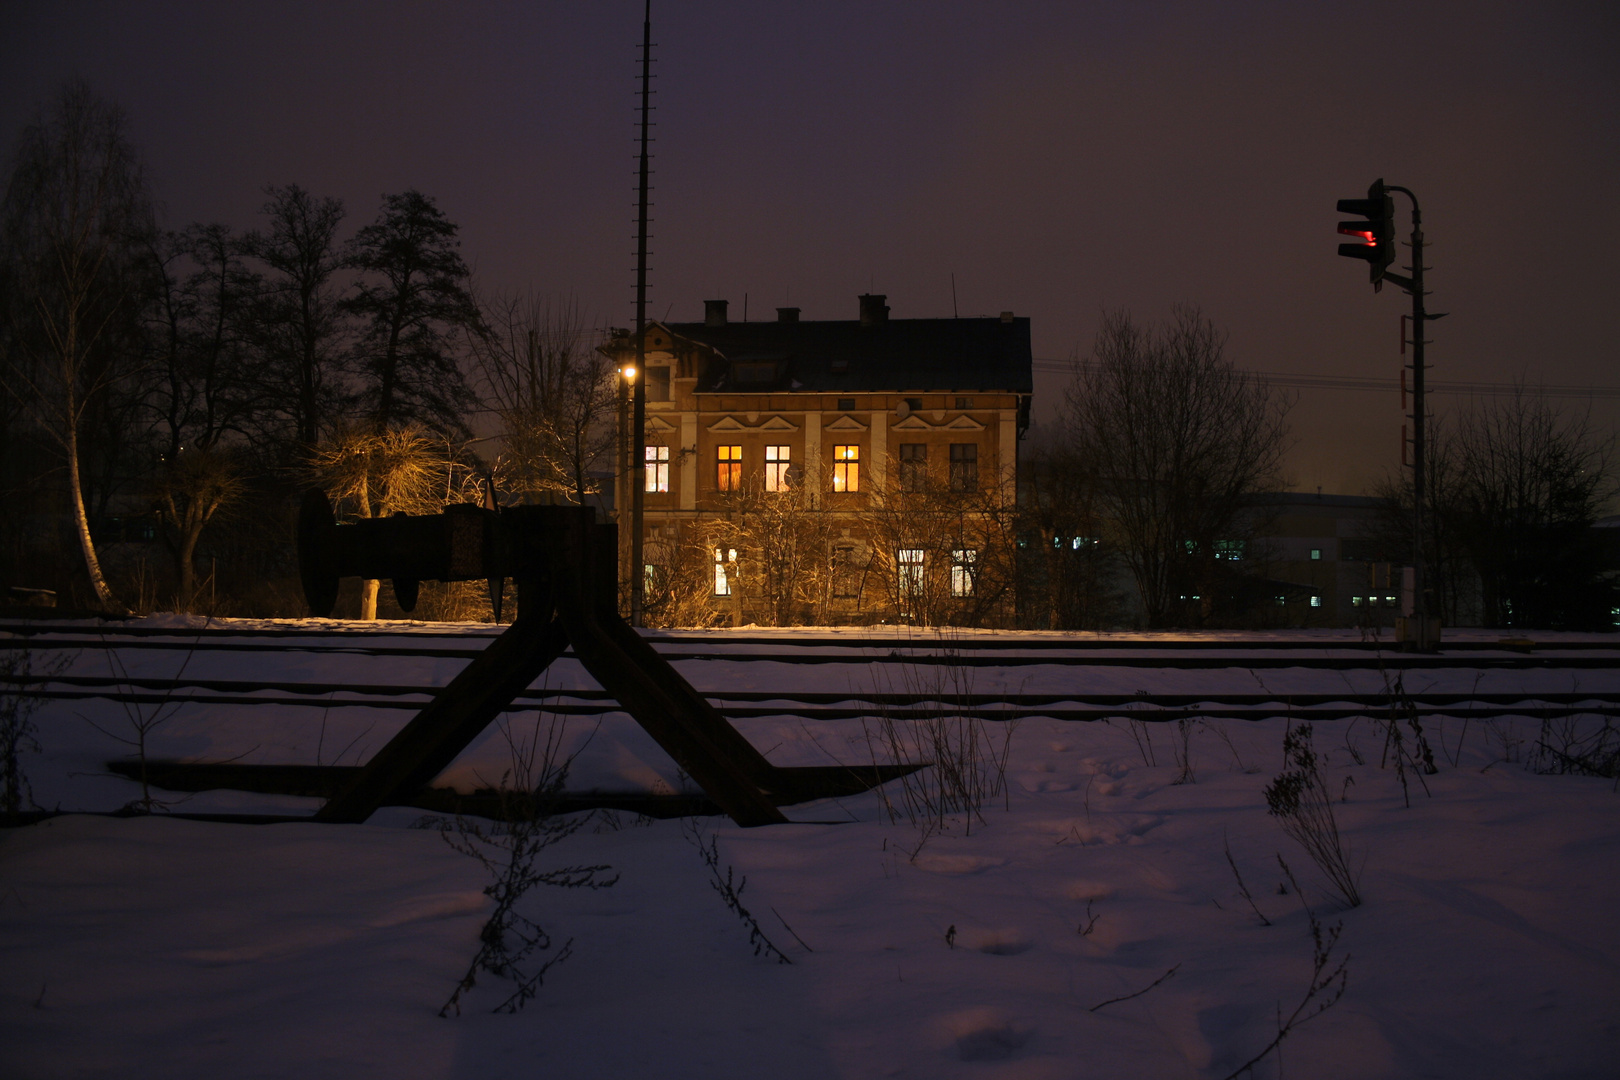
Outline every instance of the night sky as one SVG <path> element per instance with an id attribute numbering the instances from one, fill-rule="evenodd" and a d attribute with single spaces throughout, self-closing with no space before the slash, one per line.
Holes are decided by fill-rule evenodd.
<path id="1" fill-rule="evenodd" d="M 1395 287 L 1373 296 L 1362 263 L 1336 257 L 1335 199 L 1360 196 L 1375 177 L 1413 188 L 1424 202 L 1433 309 L 1451 314 L 1433 328 L 1433 379 L 1620 386 L 1620 5 L 1525 3 L 659 3 L 654 8 L 657 137 L 651 314 L 695 320 L 706 298 L 729 298 L 733 317 L 771 318 L 776 305 L 801 306 L 805 318 L 854 318 L 858 292 L 886 292 L 895 318 L 950 316 L 952 272 L 961 315 L 1030 315 L 1037 358 L 1061 361 L 1089 344 L 1100 310 L 1122 306 L 1145 319 L 1164 316 L 1174 301 L 1196 302 L 1228 330 L 1239 366 L 1270 372 L 1398 378 L 1397 321 L 1408 301 Z M 265 185 L 293 183 L 346 200 L 353 228 L 373 218 L 382 193 L 420 188 L 456 220 L 482 286 L 575 295 L 601 325 L 632 323 L 634 114 L 641 3 L 4 4 L 0 11 L 0 131 L 9 145 L 38 104 L 75 73 L 129 112 L 168 226 L 215 220 L 252 228 Z M 1394 394 L 1299 390 L 1290 478 L 1300 489 L 1356 492 L 1399 459 L 1400 402 Z M 1037 417 L 1049 415 L 1059 377 L 1038 378 Z M 1591 401 L 1594 418 L 1613 422 L 1620 399 Z"/>

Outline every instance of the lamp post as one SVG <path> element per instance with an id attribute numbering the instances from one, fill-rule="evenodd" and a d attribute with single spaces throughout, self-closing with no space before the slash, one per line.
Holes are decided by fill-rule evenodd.
<path id="1" fill-rule="evenodd" d="M 621 544 L 619 558 L 621 569 L 621 581 L 634 582 L 630 572 L 633 562 L 640 554 L 633 538 L 639 533 L 641 506 L 640 484 L 634 470 L 634 447 L 637 441 L 637 428 L 632 426 L 633 404 L 639 369 L 634 362 L 624 364 L 617 370 L 618 439 L 620 489 L 616 499 L 617 517 L 621 525 Z M 625 507 L 630 509 L 629 523 L 630 543 L 624 543 Z M 631 601 L 633 606 L 635 598 L 632 592 Z M 629 621 L 635 625 L 634 617 Z"/>
<path id="2" fill-rule="evenodd" d="M 627 377 L 630 381 L 634 440 L 631 453 L 634 459 L 643 458 L 645 439 L 645 399 L 644 380 L 636 380 L 636 373 L 645 367 L 645 353 L 648 251 L 650 84 L 651 39 L 650 0 L 644 0 L 644 31 L 641 60 L 640 115 L 639 119 L 640 147 L 638 171 L 638 211 L 635 328 L 636 362 Z M 630 587 L 630 626 L 644 626 L 643 511 L 645 482 L 632 482 L 631 498 Z"/>

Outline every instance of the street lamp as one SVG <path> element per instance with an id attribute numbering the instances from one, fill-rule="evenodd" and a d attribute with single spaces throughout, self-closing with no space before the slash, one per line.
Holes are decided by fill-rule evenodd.
<path id="1" fill-rule="evenodd" d="M 638 565 L 642 559 L 643 493 L 644 482 L 635 470 L 641 463 L 636 459 L 643 453 L 639 448 L 644 441 L 644 414 L 643 393 L 637 379 L 639 372 L 636 363 L 624 363 L 618 370 L 620 377 L 618 388 L 620 447 L 620 475 L 623 479 L 623 500 L 617 503 L 622 535 L 625 518 L 622 508 L 629 503 L 629 543 L 621 548 L 621 567 L 630 587 L 630 623 L 635 627 L 641 625 L 641 597 Z"/>

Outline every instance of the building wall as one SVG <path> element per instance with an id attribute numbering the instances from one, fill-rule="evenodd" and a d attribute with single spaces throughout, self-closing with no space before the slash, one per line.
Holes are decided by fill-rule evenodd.
<path id="1" fill-rule="evenodd" d="M 1288 625 L 1334 627 L 1367 626 L 1390 627 L 1399 613 L 1402 553 L 1386 552 L 1373 537 L 1380 505 L 1376 499 L 1361 497 L 1291 493 L 1268 499 L 1253 548 L 1254 557 L 1261 560 L 1265 577 L 1301 587 L 1299 593 L 1288 594 L 1283 621 Z M 1320 599 L 1320 607 L 1310 604 L 1312 595 Z"/>
<path id="2" fill-rule="evenodd" d="M 1017 445 L 1020 396 L 1015 393 L 864 393 L 848 395 L 813 393 L 695 393 L 698 365 L 690 358 L 655 349 L 646 355 L 647 368 L 669 370 L 670 400 L 646 402 L 646 445 L 668 448 L 668 491 L 644 491 L 644 541 L 652 561 L 668 550 L 671 540 L 692 523 L 726 513 L 733 498 L 719 487 L 719 448 L 741 447 L 741 474 L 745 485 L 762 485 L 768 446 L 787 446 L 793 480 L 803 488 L 815 510 L 843 519 L 833 525 L 834 543 L 853 546 L 869 561 L 874 538 L 869 518 L 881 493 L 899 490 L 901 444 L 925 445 L 928 474 L 933 485 L 949 490 L 951 444 L 974 446 L 977 457 L 977 491 L 1012 506 L 1016 498 Z M 900 616 L 883 603 L 887 583 L 870 582 L 864 594 L 838 606 L 842 617 L 866 620 Z M 858 480 L 855 491 L 835 491 L 836 446 L 857 447 Z M 631 466 L 615 495 L 621 509 L 630 507 L 631 482 L 644 482 L 644 458 L 631 451 Z M 717 608 L 744 620 L 749 614 L 717 597 Z M 1002 621 L 1012 621 L 1011 595 Z M 654 374 L 648 386 L 662 385 L 662 378 Z"/>

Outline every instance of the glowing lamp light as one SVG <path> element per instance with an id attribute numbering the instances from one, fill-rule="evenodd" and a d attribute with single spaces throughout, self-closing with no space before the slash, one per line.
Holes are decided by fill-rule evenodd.
<path id="1" fill-rule="evenodd" d="M 634 381 L 637 371 L 634 365 L 627 365 L 621 369 L 621 373 L 627 381 Z"/>

